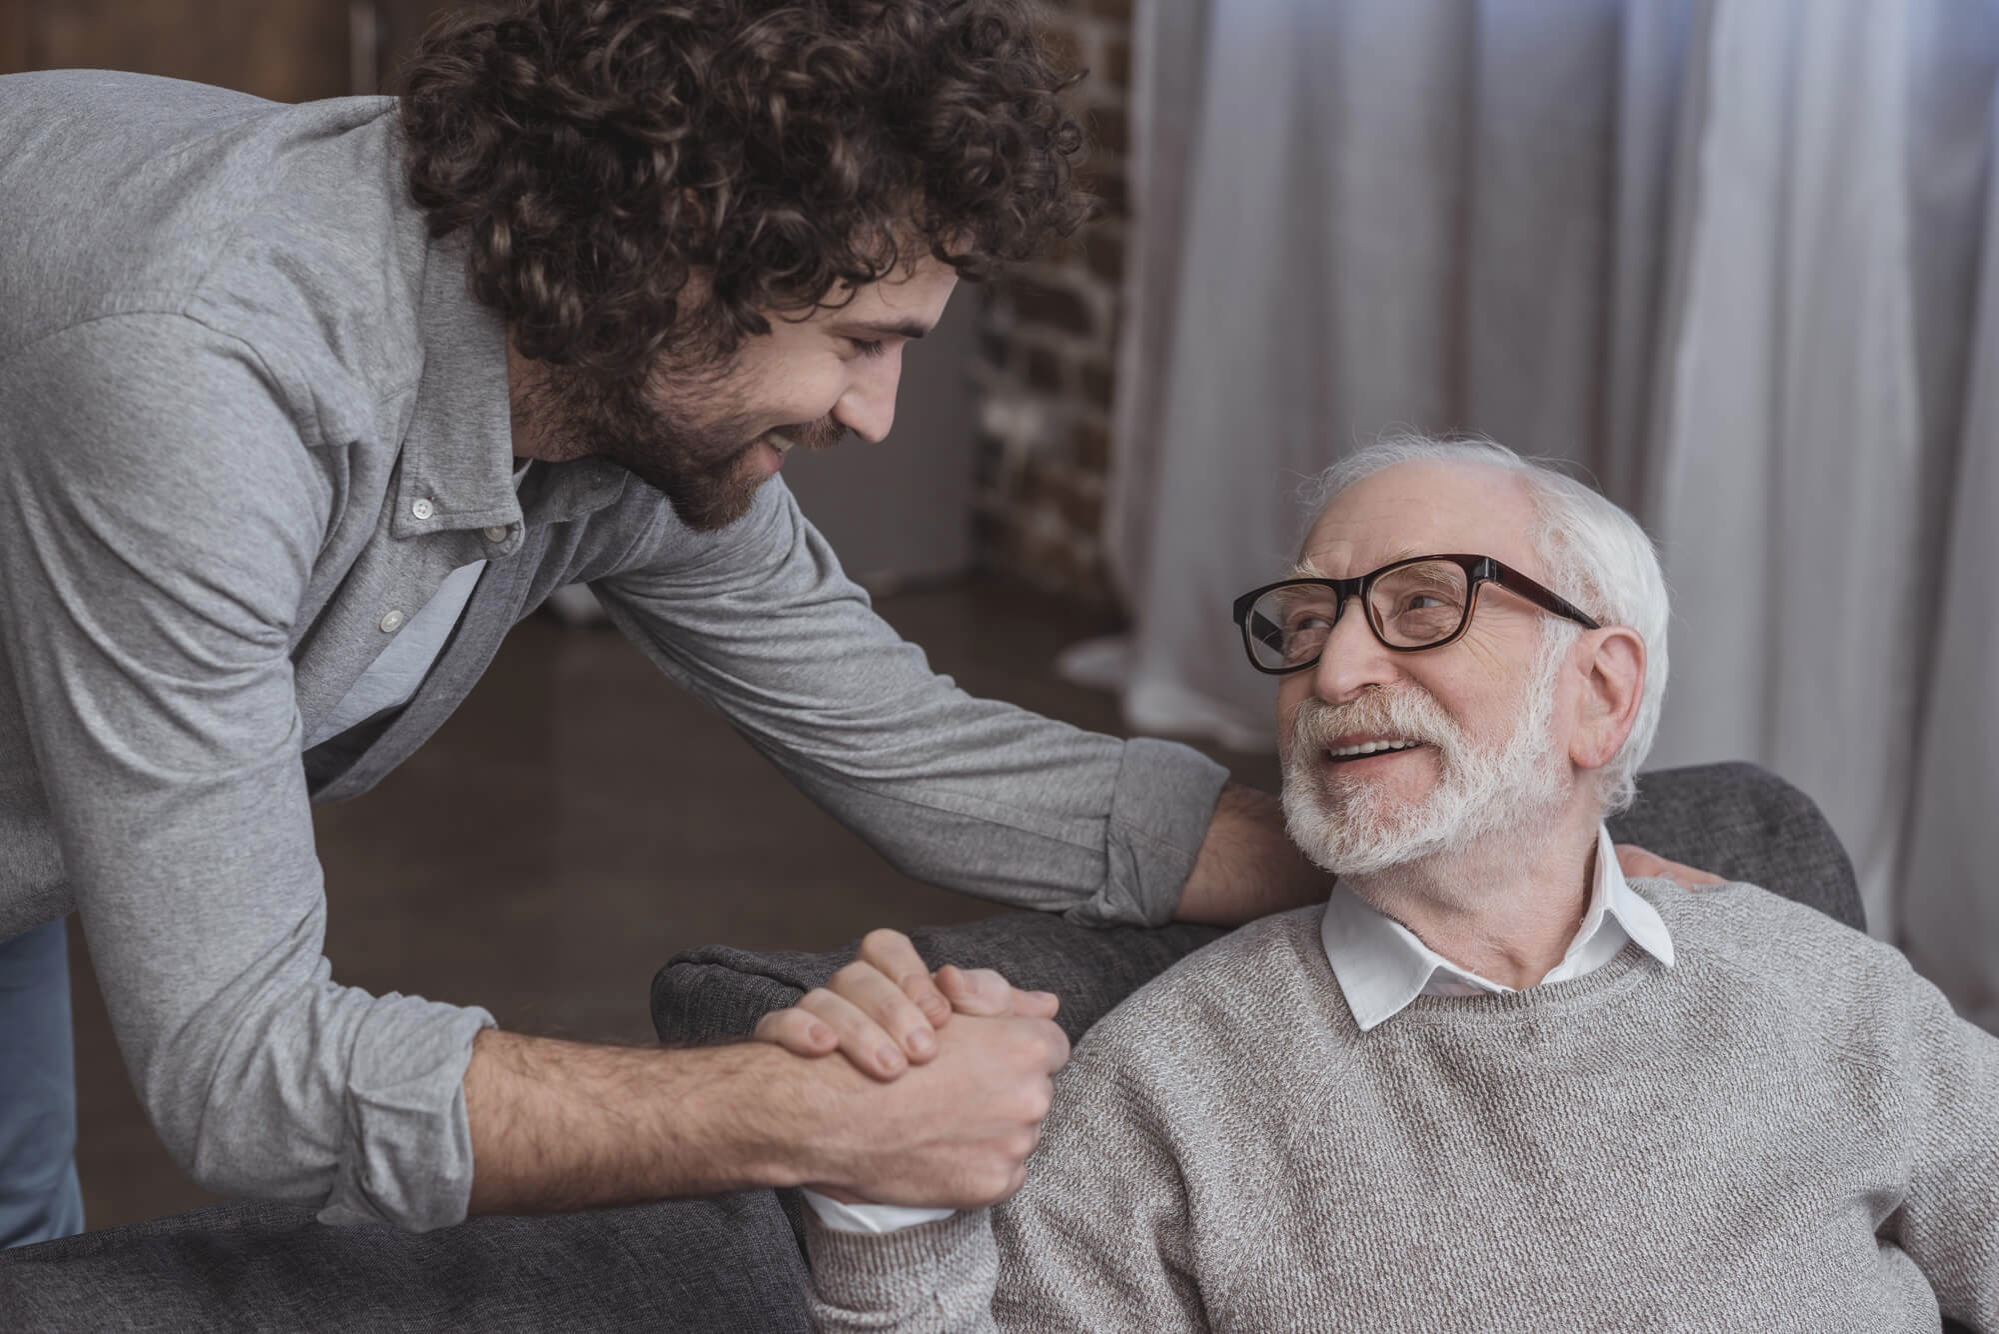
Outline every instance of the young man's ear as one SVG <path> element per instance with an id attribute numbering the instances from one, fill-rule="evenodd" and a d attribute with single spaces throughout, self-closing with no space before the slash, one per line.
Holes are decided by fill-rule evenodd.
<path id="1" fill-rule="evenodd" d="M 1598 769 L 1609 763 L 1633 728 L 1642 696 L 1646 661 L 1643 638 L 1627 627 L 1614 626 L 1584 633 L 1580 647 L 1582 655 L 1578 665 L 1584 679 L 1577 703 L 1577 723 L 1570 745 L 1570 758 L 1580 769 Z"/>

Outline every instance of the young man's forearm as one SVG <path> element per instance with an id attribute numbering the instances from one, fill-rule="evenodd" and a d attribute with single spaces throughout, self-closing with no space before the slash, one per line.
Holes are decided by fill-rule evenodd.
<path id="1" fill-rule="evenodd" d="M 801 1058 L 768 1041 L 689 1049 L 620 1048 L 486 1031 L 477 1036 L 464 1080 L 474 1162 L 472 1213 L 562 1211 L 753 1187 L 816 1184 L 882 1203 L 974 1208 L 993 1203 L 1015 1190 L 1069 1044 L 1050 1019 L 1010 1015 L 958 1015 L 936 1033 L 936 1057 L 885 1082 L 869 1078 L 839 1054 Z"/>
<path id="2" fill-rule="evenodd" d="M 1275 796 L 1231 782 L 1224 789 L 1175 913 L 1176 920 L 1234 926 L 1269 914 L 1323 901 L 1330 892 L 1334 877 L 1307 861 L 1286 834 L 1281 803 Z"/>
<path id="3" fill-rule="evenodd" d="M 564 1211 L 793 1182 L 786 1172 L 786 1123 L 796 1121 L 794 1058 L 768 1043 L 752 1043 L 679 1050 L 586 1044 L 489 1030 L 478 1034 L 464 1080 L 475 1167 L 469 1210 L 474 1214 Z"/>

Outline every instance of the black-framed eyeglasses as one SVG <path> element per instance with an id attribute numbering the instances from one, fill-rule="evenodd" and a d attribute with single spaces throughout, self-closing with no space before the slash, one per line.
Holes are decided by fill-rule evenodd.
<path id="1" fill-rule="evenodd" d="M 1460 637 L 1469 625 L 1482 585 L 1495 583 L 1552 613 L 1578 622 L 1588 629 L 1601 628 L 1596 620 L 1534 580 L 1488 556 L 1464 554 L 1414 556 L 1349 579 L 1292 578 L 1244 593 L 1233 605 L 1234 620 L 1241 629 L 1252 666 L 1267 674 L 1284 674 L 1315 666 L 1348 600 L 1359 597 L 1372 632 L 1383 646 L 1402 653 L 1442 647 Z"/>

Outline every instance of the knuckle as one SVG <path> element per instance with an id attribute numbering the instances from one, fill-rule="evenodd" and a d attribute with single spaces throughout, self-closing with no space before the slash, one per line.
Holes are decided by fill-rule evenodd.
<path id="1" fill-rule="evenodd" d="M 861 944 L 862 951 L 869 954 L 882 953 L 892 953 L 912 946 L 909 938 L 900 931 L 887 928 L 877 928 L 864 935 Z"/>
<path id="2" fill-rule="evenodd" d="M 1047 1111 L 1046 1101 L 1034 1087 L 1028 1086 L 1011 1089 L 996 1109 L 1004 1120 L 1016 1126 L 1038 1123 Z"/>
<path id="3" fill-rule="evenodd" d="M 982 1202 L 995 1203 L 1008 1197 L 1012 1192 L 1012 1184 L 1018 1166 L 1011 1162 L 997 1162 L 986 1167 L 975 1174 L 972 1188 Z"/>

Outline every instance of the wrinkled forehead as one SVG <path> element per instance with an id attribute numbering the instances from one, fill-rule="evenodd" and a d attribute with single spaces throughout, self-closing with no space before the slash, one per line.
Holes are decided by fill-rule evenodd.
<path id="1" fill-rule="evenodd" d="M 1496 466 L 1476 462 L 1419 460 L 1392 465 L 1357 482 L 1333 498 L 1314 521 L 1300 550 L 1300 572 L 1331 578 L 1355 577 L 1407 556 L 1454 553 L 1488 555 L 1537 579 L 1546 573 L 1533 545 L 1538 516 L 1528 484 L 1519 476 Z"/>

